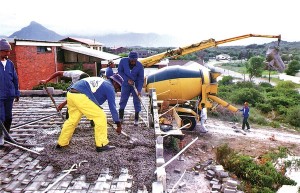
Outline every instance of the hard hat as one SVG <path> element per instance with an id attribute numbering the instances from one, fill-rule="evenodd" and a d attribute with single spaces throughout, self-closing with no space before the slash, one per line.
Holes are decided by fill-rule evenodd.
<path id="1" fill-rule="evenodd" d="M 110 79 L 111 79 L 116 82 L 121 86 L 124 80 L 123 79 L 119 74 L 115 74 L 111 76 L 110 75 Z"/>
<path id="2" fill-rule="evenodd" d="M 108 63 L 108 65 L 114 64 L 113 60 L 109 60 Z"/>
<path id="3" fill-rule="evenodd" d="M 1 39 L 0 42 L 0 51 L 10 51 L 11 50 L 11 46 L 6 39 Z"/>
<path id="4" fill-rule="evenodd" d="M 130 58 L 128 59 L 138 59 L 138 55 L 137 52 L 131 51 L 133 52 L 130 52 L 128 57 Z"/>

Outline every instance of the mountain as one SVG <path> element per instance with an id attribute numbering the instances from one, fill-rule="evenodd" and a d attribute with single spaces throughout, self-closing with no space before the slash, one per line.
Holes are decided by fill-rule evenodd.
<path id="1" fill-rule="evenodd" d="M 154 33 L 131 33 L 117 34 L 99 35 L 91 36 L 67 35 L 63 36 L 57 33 L 46 28 L 40 24 L 34 21 L 32 21 L 28 26 L 23 28 L 20 30 L 15 32 L 7 38 L 12 38 L 35 40 L 54 41 L 58 41 L 65 38 L 70 37 L 85 38 L 95 40 L 104 44 L 105 47 L 132 47 L 136 46 L 143 47 L 178 47 L 178 45 L 182 45 L 178 39 L 172 36 L 166 35 L 162 35 Z M 297 48 L 298 50 L 300 47 L 300 42 L 289 42 L 281 41 L 281 47 L 290 47 L 293 49 Z M 5 36 L 0 35 L 1 38 L 6 38 Z"/>
<path id="2" fill-rule="evenodd" d="M 65 37 L 58 34 L 57 33 L 46 28 L 40 24 L 34 21 L 32 21 L 29 26 L 23 28 L 19 31 L 15 32 L 11 35 L 8 37 L 11 38 L 25 39 L 36 40 L 55 41 L 57 41 L 62 39 Z"/>
<path id="3" fill-rule="evenodd" d="M 146 33 L 148 34 L 140 33 L 133 33 L 117 34 L 113 34 L 94 36 L 88 36 L 70 35 L 64 36 L 57 34 L 57 33 L 46 28 L 40 24 L 34 21 L 32 21 L 29 26 L 25 27 L 9 36 L 9 38 L 27 39 L 32 40 L 58 41 L 67 37 L 74 37 L 92 39 L 97 41 L 103 43 L 105 47 L 117 47 L 121 46 L 126 47 L 138 46 L 147 47 L 162 47 L 171 46 L 175 44 L 176 40 L 174 37 L 166 35 L 161 35 L 153 33 Z"/>

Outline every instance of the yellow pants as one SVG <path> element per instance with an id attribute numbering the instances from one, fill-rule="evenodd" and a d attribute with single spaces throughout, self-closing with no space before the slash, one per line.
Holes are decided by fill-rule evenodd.
<path id="1" fill-rule="evenodd" d="M 58 139 L 58 143 L 60 146 L 64 146 L 68 145 L 77 126 L 82 116 L 85 115 L 89 120 L 93 120 L 95 125 L 94 129 L 94 133 L 96 146 L 101 147 L 106 145 L 110 142 L 107 137 L 107 121 L 105 112 L 97 105 L 86 96 L 86 95 L 78 93 L 73 93 L 67 92 L 67 101 L 69 117 L 64 123 L 60 135 Z"/>

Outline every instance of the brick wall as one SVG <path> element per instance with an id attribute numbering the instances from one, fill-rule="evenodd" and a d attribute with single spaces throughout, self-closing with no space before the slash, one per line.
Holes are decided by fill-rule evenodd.
<path id="1" fill-rule="evenodd" d="M 14 46 L 12 53 L 12 57 L 11 58 L 15 64 L 18 73 L 20 90 L 30 90 L 35 86 L 39 84 L 39 81 L 45 79 L 58 70 L 62 70 L 63 68 L 62 64 L 55 64 L 56 58 L 55 60 L 56 55 L 55 54 L 56 50 L 55 47 L 52 47 L 52 51 L 43 53 L 37 53 L 37 46 Z"/>

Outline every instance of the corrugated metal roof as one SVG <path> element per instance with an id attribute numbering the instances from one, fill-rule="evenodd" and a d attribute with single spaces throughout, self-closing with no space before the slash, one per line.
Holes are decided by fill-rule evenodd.
<path id="1" fill-rule="evenodd" d="M 82 54 L 98 58 L 105 60 L 114 60 L 118 58 L 120 58 L 120 56 L 116 55 L 101 51 L 97 50 L 94 50 L 90 48 L 88 48 L 84 46 L 79 45 L 75 45 L 67 44 L 68 45 L 63 44 L 61 48 L 65 50 L 66 50 Z"/>
<path id="2" fill-rule="evenodd" d="M 74 40 L 81 43 L 91 46 L 97 45 L 99 46 L 103 46 L 103 43 L 98 42 L 94 40 L 82 38 L 69 37 L 61 40 L 62 41 L 67 40 L 69 39 Z"/>

